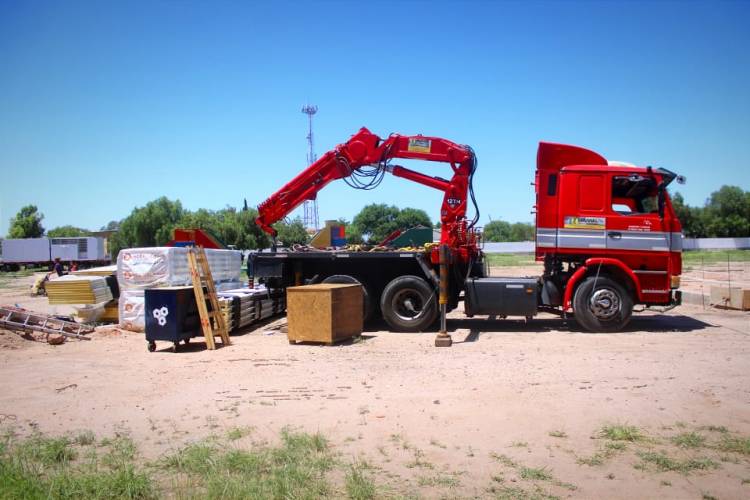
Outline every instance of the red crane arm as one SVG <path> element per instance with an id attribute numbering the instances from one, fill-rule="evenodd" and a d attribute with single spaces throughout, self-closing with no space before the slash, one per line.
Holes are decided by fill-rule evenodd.
<path id="1" fill-rule="evenodd" d="M 441 138 L 418 136 L 405 136 L 393 134 L 384 140 L 363 127 L 346 142 L 326 153 L 265 201 L 259 205 L 256 223 L 265 231 L 275 237 L 276 232 L 271 225 L 287 215 L 306 200 L 314 199 L 318 192 L 331 181 L 350 176 L 354 171 L 367 166 L 378 166 L 398 177 L 404 178 L 445 192 L 441 210 L 442 242 L 456 247 L 466 243 L 466 223 L 465 218 L 470 177 L 475 167 L 475 156 L 471 149 Z M 387 161 L 394 158 L 415 159 L 450 163 L 454 174 L 450 180 L 430 176 L 396 165 L 387 165 Z"/>

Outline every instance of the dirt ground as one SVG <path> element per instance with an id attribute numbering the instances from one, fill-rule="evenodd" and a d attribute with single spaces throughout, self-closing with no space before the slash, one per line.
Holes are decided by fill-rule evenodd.
<path id="1" fill-rule="evenodd" d="M 448 324 L 455 342 L 452 348 L 433 348 L 434 334 L 398 334 L 379 329 L 367 332 L 361 341 L 336 346 L 288 345 L 282 317 L 232 337 L 232 346 L 208 352 L 198 338 L 178 354 L 167 351 L 171 344 L 159 344 L 155 353 L 148 353 L 143 335 L 107 328 L 99 329 L 91 341 L 69 341 L 59 347 L 25 340 L 14 333 L 0 330 L 0 425 L 59 434 L 89 429 L 102 436 L 124 431 L 131 435 L 147 458 L 154 458 L 183 444 L 238 427 L 253 428 L 249 440 L 275 440 L 284 425 L 325 434 L 345 457 L 367 461 L 376 470 L 375 481 L 398 494 L 443 497 L 600 498 L 750 498 L 750 454 L 723 445 L 736 438 L 750 446 L 750 313 L 683 306 L 666 313 L 645 312 L 636 316 L 625 332 L 604 335 L 583 333 L 574 323 L 544 314 L 531 321 L 466 319 L 454 312 Z M 16 303 L 35 310 L 47 310 L 46 298 L 29 298 L 25 292 L 32 278 L 22 278 L 0 288 L 0 303 Z M 634 425 L 645 438 L 632 441 L 612 441 L 599 432 L 606 425 Z M 670 439 L 692 431 L 706 438 L 697 447 L 680 447 Z M 669 467 L 653 457 L 662 455 L 685 467 Z M 524 274 L 528 269 L 505 270 L 504 274 Z"/>

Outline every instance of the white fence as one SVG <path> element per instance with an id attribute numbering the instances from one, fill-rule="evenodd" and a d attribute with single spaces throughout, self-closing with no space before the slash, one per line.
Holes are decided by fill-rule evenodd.
<path id="1" fill-rule="evenodd" d="M 683 250 L 715 250 L 738 249 L 750 249 L 750 237 L 744 238 L 683 238 Z M 532 241 L 524 242 L 485 242 L 483 249 L 485 253 L 534 253 L 536 244 Z"/>

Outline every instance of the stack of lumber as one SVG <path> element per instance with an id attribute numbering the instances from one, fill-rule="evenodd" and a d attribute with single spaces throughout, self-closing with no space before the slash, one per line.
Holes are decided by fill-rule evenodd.
<path id="1" fill-rule="evenodd" d="M 104 312 L 99 320 L 103 322 L 119 323 L 119 307 L 118 300 L 113 300 L 106 303 L 104 307 Z"/>
<path id="2" fill-rule="evenodd" d="M 280 292 L 269 292 L 265 286 L 261 285 L 254 288 L 245 288 L 222 291 L 218 293 L 222 304 L 222 310 L 231 310 L 231 320 L 226 323 L 232 325 L 233 329 L 239 329 L 254 323 L 284 312 L 286 307 L 285 295 Z"/>
<path id="3" fill-rule="evenodd" d="M 106 279 L 100 276 L 83 276 L 67 275 L 48 281 L 45 286 L 50 304 L 96 304 L 113 300 L 113 297 L 110 289 L 107 285 Z"/>

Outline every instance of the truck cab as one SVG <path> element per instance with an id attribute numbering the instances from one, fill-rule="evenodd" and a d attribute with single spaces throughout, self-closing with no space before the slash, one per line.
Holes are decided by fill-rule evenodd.
<path id="1" fill-rule="evenodd" d="M 608 317 L 612 327 L 628 320 L 633 304 L 656 305 L 670 305 L 679 302 L 679 279 L 681 272 L 682 228 L 674 213 L 666 187 L 678 176 L 669 170 L 608 161 L 596 153 L 579 147 L 541 142 L 537 157 L 536 188 L 536 259 L 545 262 L 545 287 L 542 300 L 551 306 L 560 306 L 566 311 L 572 308 L 575 315 L 588 329 L 605 330 Z M 585 282 L 594 280 L 582 291 L 578 290 Z M 589 297 L 580 297 L 581 292 Z"/>

